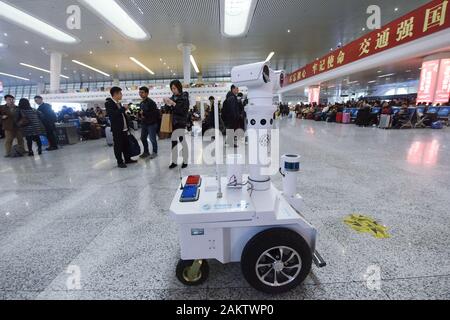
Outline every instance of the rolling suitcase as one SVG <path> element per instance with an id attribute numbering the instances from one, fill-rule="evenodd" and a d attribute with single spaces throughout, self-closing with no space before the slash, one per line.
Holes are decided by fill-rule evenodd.
<path id="1" fill-rule="evenodd" d="M 391 115 L 387 115 L 383 114 L 380 118 L 379 127 L 381 129 L 389 129 L 391 126 Z"/>
<path id="2" fill-rule="evenodd" d="M 338 123 L 342 123 L 343 121 L 343 113 L 339 112 L 338 112 L 336 116 L 336 122 Z"/>
<path id="3" fill-rule="evenodd" d="M 342 123 L 346 124 L 350 124 L 351 122 L 351 114 L 349 113 L 345 113 L 344 112 L 343 117 Z"/>
<path id="4" fill-rule="evenodd" d="M 105 130 L 106 140 L 109 147 L 110 145 L 110 147 L 114 145 L 113 137 L 111 129 L 111 127 L 106 127 Z"/>

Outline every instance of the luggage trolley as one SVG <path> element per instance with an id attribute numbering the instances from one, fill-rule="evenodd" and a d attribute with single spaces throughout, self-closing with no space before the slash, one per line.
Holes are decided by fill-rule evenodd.
<path id="1" fill-rule="evenodd" d="M 239 164 L 228 164 L 228 177 L 207 177 L 193 176 L 182 179 L 182 188 L 177 191 L 170 208 L 171 217 L 179 226 L 179 236 L 181 251 L 181 258 L 176 269 L 177 278 L 184 284 L 190 286 L 202 284 L 209 277 L 209 268 L 207 260 L 214 259 L 224 264 L 240 261 L 243 275 L 252 287 L 266 293 L 275 294 L 289 291 L 302 283 L 311 271 L 312 263 L 319 267 L 323 267 L 327 264 L 316 250 L 317 232 L 301 213 L 303 204 L 302 198 L 297 192 L 297 176 L 300 169 L 300 155 L 282 155 L 279 173 L 283 176 L 283 191 L 279 191 L 259 164 L 249 166 L 250 175 L 242 175 L 242 183 L 237 183 L 236 172 L 240 172 Z M 273 92 L 281 87 L 284 79 L 284 74 L 270 69 L 266 62 L 235 67 L 232 71 L 233 83 L 248 87 L 250 104 L 247 108 L 249 122 L 248 129 L 258 132 L 264 130 L 264 139 L 258 138 L 258 151 L 269 152 L 270 130 L 273 124 L 272 117 L 274 110 L 272 103 Z M 216 123 L 218 113 L 216 109 Z"/>

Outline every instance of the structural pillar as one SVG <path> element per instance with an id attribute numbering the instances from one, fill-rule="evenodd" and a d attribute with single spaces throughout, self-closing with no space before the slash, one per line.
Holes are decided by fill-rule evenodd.
<path id="1" fill-rule="evenodd" d="M 45 83 L 40 82 L 40 83 L 37 84 L 37 94 L 40 95 L 44 94 L 45 88 Z"/>
<path id="2" fill-rule="evenodd" d="M 192 52 L 196 49 L 194 45 L 190 44 L 180 44 L 178 47 L 179 50 L 182 51 L 183 59 L 183 73 L 184 77 L 183 80 L 183 84 L 186 86 L 190 84 L 192 79 L 191 72 L 192 68 L 190 58 L 192 54 Z"/>
<path id="3" fill-rule="evenodd" d="M 60 89 L 61 70 L 62 62 L 62 54 L 58 52 L 51 52 L 50 63 L 50 89 L 51 93 L 58 93 Z"/>

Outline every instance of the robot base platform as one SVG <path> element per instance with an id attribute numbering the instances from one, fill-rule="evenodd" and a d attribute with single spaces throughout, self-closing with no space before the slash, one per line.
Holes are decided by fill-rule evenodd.
<path id="1" fill-rule="evenodd" d="M 181 259 L 177 269 L 177 278 L 186 285 L 197 285 L 203 283 L 209 274 L 207 260 L 214 259 L 222 263 L 240 262 L 245 279 L 256 289 L 271 294 L 281 293 L 292 289 L 302 283 L 310 272 L 313 261 L 319 267 L 325 266 L 325 262 L 315 250 L 317 231 L 299 212 L 301 199 L 298 195 L 295 199 L 287 198 L 272 185 L 268 191 L 256 191 L 248 190 L 246 185 L 242 188 L 227 188 L 227 178 L 221 180 L 223 198 L 217 198 L 217 182 L 215 177 L 203 177 L 199 200 L 192 202 L 179 202 L 183 190 L 178 190 L 170 209 L 171 217 L 179 226 L 179 234 L 181 250 Z M 292 203 L 296 205 L 295 210 Z"/>

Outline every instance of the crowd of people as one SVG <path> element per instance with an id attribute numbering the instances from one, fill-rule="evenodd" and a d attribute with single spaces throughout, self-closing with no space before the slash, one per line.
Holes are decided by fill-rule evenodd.
<path id="1" fill-rule="evenodd" d="M 294 110 L 297 118 L 319 121 L 334 122 L 342 122 L 342 115 L 346 112 L 351 114 L 356 125 L 364 127 L 375 126 L 379 126 L 382 115 L 390 116 L 390 122 L 389 127 L 396 129 L 404 128 L 406 124 L 410 124 L 409 127 L 415 127 L 417 123 L 425 127 L 431 127 L 434 122 L 438 121 L 437 114 L 427 112 L 432 107 L 441 107 L 440 103 L 437 105 L 422 103 L 418 103 L 414 100 L 402 99 L 396 99 L 389 101 L 372 100 L 361 99 L 360 101 L 352 100 L 345 103 L 338 103 L 325 105 L 313 103 L 314 104 L 297 104 Z M 278 113 L 282 116 L 283 110 L 280 105 Z"/>
<path id="2" fill-rule="evenodd" d="M 189 109 L 190 105 L 189 98 L 189 94 L 183 90 L 183 86 L 179 80 L 173 80 L 170 85 L 172 93 L 171 97 L 164 98 L 164 106 L 162 110 L 158 109 L 156 102 L 149 98 L 149 91 L 148 87 L 141 87 L 139 90 L 141 101 L 137 109 L 131 111 L 131 105 L 122 106 L 122 89 L 118 87 L 113 87 L 110 91 L 111 97 L 107 99 L 105 106 L 106 112 L 109 119 L 114 143 L 114 152 L 117 162 L 118 168 L 127 168 L 127 165 L 136 163 L 137 161 L 132 159 L 130 133 L 131 127 L 129 123 L 135 119 L 141 123 L 141 139 L 144 149 L 143 153 L 140 156 L 141 159 L 155 159 L 158 155 L 158 144 L 157 135 L 161 125 L 161 112 L 170 112 L 172 116 L 172 126 L 174 133 L 172 140 L 172 162 L 168 169 L 175 169 L 178 165 L 178 145 L 181 145 L 183 161 L 182 168 L 188 167 L 188 148 L 184 134 L 188 125 Z M 150 151 L 148 140 L 150 140 L 152 147 L 152 154 Z"/>
<path id="3" fill-rule="evenodd" d="M 5 157 L 16 157 L 25 155 L 34 156 L 33 142 L 38 154 L 42 154 L 42 144 L 41 136 L 46 136 L 49 145 L 46 150 L 51 151 L 59 149 L 56 133 L 56 123 L 63 123 L 74 122 L 79 124 L 88 123 L 110 127 L 118 168 L 125 168 L 130 164 L 137 163 L 132 158 L 130 150 L 130 130 L 134 127 L 133 122 L 139 123 L 141 130 L 141 139 L 144 151 L 140 155 L 141 159 L 155 159 L 158 155 L 158 141 L 157 137 L 161 127 L 162 113 L 171 113 L 172 141 L 172 162 L 169 168 L 174 170 L 178 165 L 178 145 L 181 145 L 183 161 L 182 168 L 186 168 L 188 164 L 188 149 L 184 132 L 192 128 L 193 122 L 201 120 L 200 112 L 196 106 L 190 111 L 189 94 L 184 90 L 180 81 L 175 80 L 169 85 L 173 95 L 164 99 L 164 105 L 160 110 L 155 102 L 149 98 L 149 87 L 142 87 L 138 90 L 141 101 L 137 106 L 130 104 L 122 105 L 122 89 L 118 87 L 111 88 L 110 93 L 111 97 L 107 99 L 104 108 L 97 105 L 86 110 L 76 111 L 65 105 L 59 113 L 55 113 L 50 105 L 44 102 L 41 96 L 36 96 L 34 100 L 38 108 L 33 110 L 29 100 L 21 98 L 17 106 L 13 96 L 9 95 L 4 96 L 6 104 L 0 107 L 1 123 L 0 131 L 5 138 Z M 232 86 L 223 104 L 219 103 L 220 132 L 226 135 L 226 130 L 245 129 L 245 106 L 247 102 L 237 86 Z M 210 96 L 210 105 L 206 107 L 203 123 L 203 132 L 215 128 L 214 114 L 215 110 L 215 98 Z M 24 140 L 28 143 L 26 151 Z M 150 150 L 149 141 L 152 145 Z"/>
<path id="4" fill-rule="evenodd" d="M 58 149 L 57 137 L 55 132 L 56 128 L 57 117 L 49 104 L 44 103 L 41 96 L 37 96 L 33 99 L 38 106 L 37 110 L 32 108 L 29 100 L 24 98 L 20 100 L 18 105 L 15 104 L 15 97 L 11 95 L 7 95 L 4 97 L 6 104 L 0 107 L 1 126 L 0 130 L 5 139 L 5 158 L 18 156 L 22 156 L 28 152 L 29 157 L 34 155 L 33 142 L 37 144 L 37 150 L 38 154 L 42 154 L 42 144 L 40 136 L 45 135 L 49 143 L 48 151 L 53 151 Z M 24 141 L 26 139 L 28 150 L 25 150 Z M 17 144 L 13 146 L 15 140 Z"/>
<path id="5" fill-rule="evenodd" d="M 122 89 L 114 86 L 110 91 L 111 97 L 106 100 L 104 109 L 98 105 L 83 111 L 76 111 L 66 106 L 56 115 L 51 106 L 43 101 L 42 96 L 35 96 L 34 101 L 39 108 L 33 109 L 28 99 L 21 99 L 16 107 L 14 96 L 5 95 L 6 104 L 0 107 L 1 124 L 0 132 L 5 139 L 5 157 L 14 157 L 26 155 L 34 156 L 33 142 L 36 144 L 38 154 L 42 154 L 42 145 L 41 136 L 47 136 L 49 147 L 45 150 L 52 151 L 59 149 L 56 134 L 56 123 L 73 121 L 88 122 L 110 127 L 114 143 L 114 152 L 119 168 L 126 168 L 128 164 L 136 163 L 130 151 L 130 130 L 134 127 L 133 122 L 140 123 L 143 149 L 140 159 L 155 159 L 158 155 L 158 134 L 160 130 L 162 113 L 171 113 L 172 141 L 172 162 L 169 168 L 174 170 L 178 165 L 178 145 L 181 145 L 183 161 L 182 168 L 188 167 L 188 149 L 184 133 L 192 128 L 193 122 L 201 120 L 200 111 L 197 106 L 190 110 L 189 94 L 184 91 L 180 81 L 175 80 L 169 85 L 173 95 L 164 99 L 164 105 L 160 110 L 155 101 L 149 98 L 149 87 L 139 88 L 140 103 L 136 106 L 130 104 L 123 106 L 121 102 L 122 98 Z M 354 119 L 357 126 L 378 126 L 383 115 L 390 116 L 392 128 L 403 128 L 409 121 L 413 128 L 417 123 L 424 127 L 431 126 L 437 119 L 435 114 L 431 114 L 427 111 L 433 105 L 406 100 L 372 101 L 362 99 L 326 105 L 316 104 L 297 104 L 293 110 L 298 118 L 330 122 L 342 122 L 342 114 L 356 111 Z M 223 103 L 218 102 L 220 132 L 224 135 L 229 131 L 246 130 L 246 117 L 245 106 L 249 103 L 234 84 Z M 211 96 L 205 110 L 205 117 L 202 122 L 203 136 L 209 129 L 215 129 L 215 98 Z M 276 114 L 283 116 L 289 115 L 290 111 L 289 106 L 281 103 Z M 237 147 L 236 140 L 226 142 Z M 150 153 L 149 140 L 153 146 Z M 26 151 L 24 140 L 27 144 Z"/>

